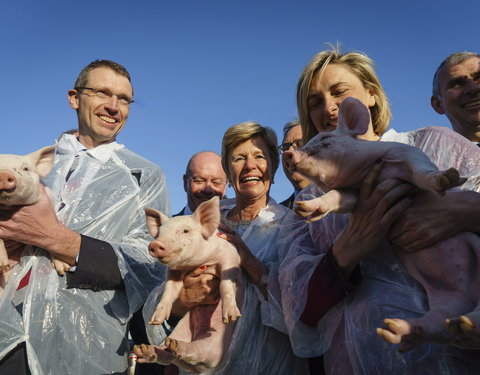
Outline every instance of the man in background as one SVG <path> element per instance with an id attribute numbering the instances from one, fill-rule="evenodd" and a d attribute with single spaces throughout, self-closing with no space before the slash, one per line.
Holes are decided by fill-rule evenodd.
<path id="1" fill-rule="evenodd" d="M 431 103 L 432 107 L 437 113 L 446 115 L 450 122 L 453 130 L 473 142 L 480 143 L 480 55 L 472 52 L 459 52 L 448 56 L 439 66 L 434 76 Z"/>
<path id="2" fill-rule="evenodd" d="M 294 188 L 294 192 L 287 199 L 280 203 L 281 204 L 291 209 L 298 193 L 309 185 L 310 181 L 306 178 L 297 172 L 290 172 L 286 166 L 284 157 L 283 156 L 283 152 L 289 150 L 290 148 L 295 149 L 303 146 L 302 135 L 302 130 L 300 122 L 295 120 L 287 123 L 283 129 L 283 138 L 282 143 L 279 147 L 279 150 L 282 154 L 282 164 L 284 172 L 286 176 Z"/>
<path id="3" fill-rule="evenodd" d="M 183 183 L 184 189 L 187 195 L 187 205 L 178 213 L 173 216 L 186 215 L 191 215 L 195 210 L 199 204 L 210 199 L 214 196 L 218 196 L 221 200 L 225 197 L 227 178 L 221 163 L 221 157 L 213 151 L 204 151 L 195 154 L 191 157 L 187 165 L 185 174 L 183 176 Z"/>

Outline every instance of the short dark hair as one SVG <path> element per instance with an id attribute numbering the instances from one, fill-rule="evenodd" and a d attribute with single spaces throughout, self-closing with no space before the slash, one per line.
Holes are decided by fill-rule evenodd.
<path id="1" fill-rule="evenodd" d="M 99 68 L 108 68 L 112 70 L 116 73 L 127 78 L 131 84 L 131 78 L 129 73 L 125 67 L 113 61 L 109 60 L 104 60 L 98 59 L 85 66 L 79 74 L 75 82 L 74 87 L 83 87 L 87 84 L 88 73 L 93 70 Z"/>
<path id="2" fill-rule="evenodd" d="M 283 139 L 284 139 L 289 131 L 293 128 L 297 126 L 301 126 L 301 124 L 299 120 L 292 120 L 285 124 L 283 128 Z"/>

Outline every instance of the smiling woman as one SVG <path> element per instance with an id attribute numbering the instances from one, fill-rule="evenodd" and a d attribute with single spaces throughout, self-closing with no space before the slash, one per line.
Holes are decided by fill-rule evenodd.
<path id="1" fill-rule="evenodd" d="M 283 322 L 283 315 L 280 309 L 277 273 L 279 260 L 276 242 L 281 222 L 290 210 L 276 203 L 269 195 L 275 172 L 279 164 L 279 156 L 277 148 L 277 138 L 273 130 L 253 122 L 244 122 L 231 127 L 225 132 L 222 143 L 222 165 L 235 192 L 235 199 L 221 202 L 222 221 L 235 231 L 235 233 L 225 227 L 226 237 L 239 249 L 245 249 L 261 262 L 255 273 L 250 272 L 242 255 L 242 266 L 248 274 L 250 282 L 245 284 L 245 298 L 240 308 L 242 316 L 236 323 L 228 352 L 220 366 L 216 369 L 215 374 L 241 375 L 246 374 L 308 374 L 307 360 L 296 357 L 293 353 Z M 269 298 L 263 298 L 267 293 Z"/>

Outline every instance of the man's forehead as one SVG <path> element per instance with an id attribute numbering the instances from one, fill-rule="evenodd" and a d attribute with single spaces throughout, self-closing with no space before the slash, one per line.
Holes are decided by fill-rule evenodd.
<path id="1" fill-rule="evenodd" d="M 302 137 L 302 130 L 301 125 L 297 125 L 288 130 L 284 138 L 284 140 L 290 140 L 301 139 Z"/>
<path id="2" fill-rule="evenodd" d="M 450 65 L 449 67 L 443 69 L 442 76 L 445 80 L 445 84 L 449 79 L 465 76 L 478 72 L 480 69 L 480 57 L 476 57 L 474 56 L 454 65 Z"/>
<path id="3" fill-rule="evenodd" d="M 86 80 L 86 86 L 93 85 L 97 88 L 114 88 L 133 91 L 132 86 L 128 78 L 110 68 L 106 67 L 98 67 L 88 72 Z"/>

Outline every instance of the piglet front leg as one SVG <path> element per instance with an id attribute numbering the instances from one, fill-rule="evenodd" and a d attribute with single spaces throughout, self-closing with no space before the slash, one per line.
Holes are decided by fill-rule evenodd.
<path id="1" fill-rule="evenodd" d="M 7 250 L 6 249 L 4 241 L 0 239 L 0 272 L 3 271 L 7 271 L 11 268 L 10 267 Z"/>
<path id="2" fill-rule="evenodd" d="M 313 222 L 321 219 L 331 212 L 338 213 L 346 213 L 350 212 L 354 209 L 356 201 L 356 194 L 351 191 L 345 190 L 336 190 L 334 189 L 319 197 L 309 200 L 299 201 L 295 201 L 294 208 L 294 212 L 299 216 L 308 218 L 307 222 Z"/>
<path id="3" fill-rule="evenodd" d="M 148 323 L 154 325 L 160 325 L 166 320 L 170 317 L 171 310 L 174 303 L 179 297 L 183 286 L 183 279 L 178 280 L 174 280 L 168 279 L 165 285 L 165 289 L 153 315 Z"/>

